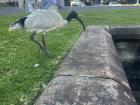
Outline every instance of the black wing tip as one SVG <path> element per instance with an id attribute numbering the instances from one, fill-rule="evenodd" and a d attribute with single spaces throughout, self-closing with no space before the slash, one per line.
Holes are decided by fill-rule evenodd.
<path id="1" fill-rule="evenodd" d="M 21 27 L 24 27 L 25 19 L 26 21 L 27 17 L 26 15 L 25 17 L 23 17 L 15 22 L 15 23 L 19 23 L 23 26 Z"/>

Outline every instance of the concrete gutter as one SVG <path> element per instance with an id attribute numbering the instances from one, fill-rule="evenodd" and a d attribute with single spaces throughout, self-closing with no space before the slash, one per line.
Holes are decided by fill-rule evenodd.
<path id="1" fill-rule="evenodd" d="M 109 27 L 99 27 L 89 26 L 91 27 L 87 27 L 86 32 L 83 32 L 79 39 L 77 41 L 68 55 L 63 61 L 61 64 L 59 69 L 55 77 L 48 85 L 43 93 L 38 99 L 35 104 L 36 105 L 137 105 L 130 88 L 125 74 L 113 43 L 111 35 L 108 30 L 109 30 Z"/>

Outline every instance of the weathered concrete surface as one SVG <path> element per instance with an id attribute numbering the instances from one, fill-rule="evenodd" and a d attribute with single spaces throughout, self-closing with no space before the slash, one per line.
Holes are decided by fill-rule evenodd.
<path id="1" fill-rule="evenodd" d="M 91 27 L 87 28 L 86 32 L 82 34 L 73 48 L 66 58 L 65 58 L 60 66 L 60 68 L 57 73 L 56 76 L 65 75 L 80 76 L 97 77 L 110 78 L 115 80 L 122 84 L 126 87 L 129 88 L 129 86 L 126 77 L 116 50 L 113 43 L 110 33 L 109 33 L 101 27 Z M 106 28 L 108 28 L 107 26 Z"/>
<path id="2" fill-rule="evenodd" d="M 36 105 L 136 105 L 136 103 L 131 91 L 121 64 L 112 40 L 110 33 L 109 33 L 102 27 L 88 27 L 86 31 L 82 34 L 73 47 L 71 51 L 68 55 L 63 61 L 57 73 L 56 72 L 56 77 L 50 82 L 43 93 L 39 98 L 35 104 Z M 108 26 L 104 28 L 108 29 Z"/>
<path id="3" fill-rule="evenodd" d="M 116 82 L 110 79 L 98 78 L 79 77 L 69 76 L 59 76 L 50 82 L 50 83 L 44 92 L 43 91 L 42 97 L 40 97 L 39 101 L 37 101 L 36 105 L 137 105 L 135 104 L 135 100 L 132 96 L 131 92 L 126 89 L 122 86 Z"/>

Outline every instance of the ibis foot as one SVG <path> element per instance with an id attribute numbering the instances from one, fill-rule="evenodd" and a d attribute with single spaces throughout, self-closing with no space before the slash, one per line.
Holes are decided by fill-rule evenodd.
<path id="1" fill-rule="evenodd" d="M 48 54 L 48 50 L 49 49 L 45 48 L 43 50 L 46 56 Z"/>

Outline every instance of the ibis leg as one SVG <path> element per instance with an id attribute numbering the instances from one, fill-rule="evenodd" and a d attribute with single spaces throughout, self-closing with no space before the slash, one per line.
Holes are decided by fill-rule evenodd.
<path id="1" fill-rule="evenodd" d="M 31 40 L 35 42 L 38 46 L 39 44 L 40 49 L 41 48 L 44 52 L 45 50 L 44 46 L 43 46 L 36 40 L 35 39 L 36 32 L 33 32 L 31 36 Z"/>
<path id="2" fill-rule="evenodd" d="M 49 52 L 48 51 L 47 47 L 46 46 L 44 35 L 43 33 L 42 36 L 42 42 L 43 46 L 45 49 L 45 53 Z"/>

